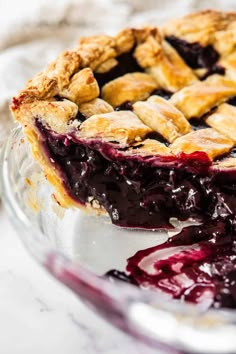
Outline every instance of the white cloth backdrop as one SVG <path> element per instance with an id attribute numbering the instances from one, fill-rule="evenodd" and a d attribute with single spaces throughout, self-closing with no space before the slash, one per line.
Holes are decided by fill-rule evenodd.
<path id="1" fill-rule="evenodd" d="M 180 16 L 191 11 L 206 8 L 211 8 L 225 10 L 236 10 L 236 0 L 132 0 L 128 1 L 122 0 L 17 0 L 0 0 L 0 146 L 8 134 L 13 124 L 8 107 L 12 96 L 17 93 L 19 89 L 23 88 L 26 81 L 41 69 L 58 54 L 61 50 L 72 47 L 80 36 L 97 33 L 112 33 L 123 27 L 146 24 L 160 24 L 167 19 Z"/>

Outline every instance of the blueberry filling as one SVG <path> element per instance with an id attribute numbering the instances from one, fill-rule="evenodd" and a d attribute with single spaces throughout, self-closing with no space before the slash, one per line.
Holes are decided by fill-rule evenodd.
<path id="1" fill-rule="evenodd" d="M 64 98 L 58 95 L 54 96 L 55 100 L 58 101 L 63 101 L 64 99 Z"/>
<path id="2" fill-rule="evenodd" d="M 163 97 L 165 99 L 169 99 L 173 94 L 173 93 L 164 89 L 156 89 L 150 94 L 153 95 L 157 95 Z"/>
<path id="3" fill-rule="evenodd" d="M 150 132 L 152 133 L 148 133 L 146 137 L 148 139 L 156 140 L 157 141 L 167 146 L 171 145 L 170 144 L 162 135 L 156 132 Z"/>
<path id="4" fill-rule="evenodd" d="M 133 56 L 133 52 L 132 51 L 127 53 L 122 54 L 115 59 L 118 61 L 118 64 L 113 68 L 107 72 L 103 73 L 96 73 L 95 71 L 94 75 L 97 81 L 100 88 L 108 82 L 128 73 L 137 72 L 143 72 L 144 70 L 138 64 L 136 60 Z"/>
<path id="5" fill-rule="evenodd" d="M 176 50 L 189 66 L 194 69 L 201 68 L 205 68 L 210 69 L 214 67 L 219 58 L 219 54 L 211 45 L 203 46 L 196 42 L 194 43 L 190 43 L 182 39 L 180 39 L 174 36 L 169 36 L 165 38 Z"/>
<path id="6" fill-rule="evenodd" d="M 156 89 L 150 94 L 153 95 L 157 95 L 162 97 L 166 99 L 169 99 L 173 94 L 172 92 L 162 89 Z M 115 108 L 116 111 L 125 110 L 133 110 L 132 102 L 128 101 L 125 102 Z"/>
<path id="7" fill-rule="evenodd" d="M 209 126 L 206 125 L 202 119 L 195 118 L 191 118 L 189 121 L 189 122 L 191 125 L 192 129 L 196 131 L 196 130 L 205 129 L 209 127 Z"/>
<path id="8" fill-rule="evenodd" d="M 231 105 L 236 106 L 236 96 L 234 96 L 230 98 L 227 102 L 227 103 Z"/>
<path id="9" fill-rule="evenodd" d="M 209 69 L 208 70 L 200 79 L 202 81 L 204 80 L 209 76 L 214 74 L 223 75 L 225 74 L 225 68 L 219 65 L 215 65 L 213 66 Z"/>
<path id="10" fill-rule="evenodd" d="M 63 183 L 67 191 L 78 203 L 85 204 L 90 197 L 94 198 L 106 209 L 113 223 L 119 226 L 149 229 L 170 228 L 169 218 L 174 217 L 184 220 L 192 217 L 198 220 L 211 220 L 219 216 L 224 217 L 235 214 L 236 206 L 236 171 L 232 170 L 222 171 L 213 169 L 211 162 L 205 153 L 199 152 L 188 155 L 183 153 L 176 157 L 172 156 L 127 156 L 124 151 L 118 149 L 117 144 L 105 143 L 98 140 L 82 141 L 71 135 L 57 135 L 44 127 L 40 122 L 36 121 L 37 126 L 41 133 L 43 146 L 47 155 L 55 162 L 55 166 L 59 169 Z"/>
<path id="11" fill-rule="evenodd" d="M 86 118 L 79 110 L 75 118 L 75 120 L 76 120 L 80 123 L 81 123 L 86 120 Z"/>
<path id="12" fill-rule="evenodd" d="M 132 102 L 128 101 L 125 102 L 115 108 L 116 111 L 127 110 L 133 111 L 133 109 Z"/>

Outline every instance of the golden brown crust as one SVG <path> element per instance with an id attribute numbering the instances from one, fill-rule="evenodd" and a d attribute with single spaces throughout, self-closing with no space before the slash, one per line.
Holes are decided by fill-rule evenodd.
<path id="1" fill-rule="evenodd" d="M 236 143 L 236 107 L 233 106 L 225 103 L 221 105 L 220 105 L 214 113 L 206 118 L 206 123 L 210 126 Z"/>
<path id="2" fill-rule="evenodd" d="M 115 46 L 117 54 L 120 55 L 123 53 L 131 51 L 131 50 L 134 46 L 136 41 L 135 36 L 135 30 L 130 28 L 120 31 L 116 36 L 115 39 Z"/>
<path id="3" fill-rule="evenodd" d="M 140 66 L 144 67 L 148 73 L 149 73 L 154 77 L 161 87 L 170 91 L 174 92 L 186 86 L 191 84 L 197 80 L 197 78 L 193 71 L 187 65 L 184 61 L 179 55 L 174 48 L 173 48 L 163 39 L 158 31 L 154 35 L 146 37 L 143 43 L 137 45 L 134 54 L 135 57 Z"/>
<path id="4" fill-rule="evenodd" d="M 113 107 L 105 101 L 99 98 L 96 98 L 96 99 L 80 104 L 78 108 L 80 113 L 86 118 L 88 118 L 96 114 L 108 113 L 113 111 Z"/>
<path id="5" fill-rule="evenodd" d="M 170 148 L 159 142 L 155 140 L 151 139 L 146 139 L 141 142 L 134 144 L 124 153 L 127 155 L 146 156 L 151 156 L 156 155 L 167 156 L 172 155 L 171 150 Z"/>
<path id="6" fill-rule="evenodd" d="M 108 60 L 116 57 L 117 55 L 115 48 L 115 40 L 113 37 L 105 35 L 97 35 L 99 36 L 84 37 L 79 40 L 79 44 L 77 48 L 78 53 L 80 54 L 82 67 L 89 67 L 93 70 L 96 70 L 100 65 Z"/>
<path id="7" fill-rule="evenodd" d="M 20 104 L 38 99 L 47 99 L 59 94 L 63 89 L 67 90 L 72 78 L 79 70 L 89 66 L 93 70 L 101 72 L 112 67 L 116 64 L 116 57 L 125 52 L 129 51 L 136 46 L 135 52 L 135 56 L 142 67 L 152 71 L 155 78 L 163 83 L 163 88 L 175 91 L 182 87 L 192 83 L 197 80 L 192 70 L 187 66 L 174 49 L 163 40 L 162 35 L 158 29 L 154 27 L 146 27 L 141 29 L 126 29 L 120 32 L 117 36 L 113 37 L 104 35 L 81 38 L 77 47 L 73 50 L 64 52 L 52 63 L 48 66 L 44 72 L 40 73 L 27 83 L 26 87 L 15 100 L 14 109 Z M 228 50 L 217 48 L 222 53 L 231 53 L 235 48 L 235 41 L 236 13 L 226 13 L 209 10 L 205 10 L 187 16 L 178 20 L 167 23 L 162 30 L 165 35 L 173 34 L 177 36 L 183 36 L 187 40 L 208 43 L 212 43 L 212 35 L 214 35 L 214 43 L 223 46 L 234 46 Z M 222 36 L 227 35 L 227 40 Z"/>
<path id="8" fill-rule="evenodd" d="M 202 115 L 210 111 L 213 107 L 217 106 L 228 98 L 236 94 L 236 82 L 219 75 L 213 75 L 205 80 L 184 88 L 176 93 L 171 97 L 170 102 L 176 106 L 188 119 L 193 117 L 196 118 L 201 118 Z"/>
<path id="9" fill-rule="evenodd" d="M 134 73 L 126 74 L 116 79 L 109 82 L 103 86 L 102 91 L 102 98 L 114 107 L 116 107 L 128 101 L 131 102 L 135 102 L 139 100 L 143 100 L 147 99 L 150 95 L 158 86 L 158 85 L 154 78 L 148 74 L 136 72 Z"/>
<path id="10" fill-rule="evenodd" d="M 168 36 L 173 35 L 179 38 L 184 39 L 190 43 L 197 42 L 203 45 L 211 44 L 217 47 L 216 49 L 220 51 L 221 54 L 226 49 L 220 50 L 220 46 L 225 46 L 229 45 L 226 36 L 228 36 L 228 31 L 231 31 L 234 26 L 236 22 L 236 13 L 223 12 L 211 10 L 204 10 L 199 12 L 198 12 L 187 15 L 185 17 L 167 22 L 162 28 L 164 35 Z M 232 39 L 230 36 L 230 40 Z"/>
<path id="11" fill-rule="evenodd" d="M 213 159 L 218 156 L 227 153 L 234 145 L 233 141 L 211 128 L 207 128 L 189 133 L 188 134 L 176 139 L 170 146 L 171 151 L 175 154 L 182 152 L 184 152 L 188 154 L 197 151 L 202 151 L 208 154 L 209 158 Z"/>
<path id="12" fill-rule="evenodd" d="M 233 157 L 229 157 L 225 158 L 219 161 L 214 162 L 213 164 L 213 168 L 216 169 L 221 169 L 219 170 L 225 169 L 229 169 L 236 168 L 236 159 Z"/>
<path id="13" fill-rule="evenodd" d="M 73 198 L 71 198 L 65 190 L 58 174 L 57 168 L 55 166 L 44 153 L 41 148 L 41 138 L 39 134 L 36 130 L 30 127 L 26 127 L 24 131 L 27 138 L 30 144 L 32 153 L 35 159 L 40 165 L 43 170 L 45 175 L 47 179 L 53 186 L 55 190 L 55 198 L 60 205 L 65 208 L 70 207 L 77 206 L 78 208 L 78 203 L 75 202 Z"/>
<path id="14" fill-rule="evenodd" d="M 55 131 L 59 133 L 65 133 L 70 131 L 75 128 L 76 122 L 73 122 L 73 118 L 75 118 L 77 114 L 78 110 L 78 106 L 74 103 L 68 100 L 58 101 L 51 99 L 52 100 L 40 101 L 34 101 L 30 103 L 26 103 L 20 106 L 20 109 L 15 112 L 15 119 L 22 121 L 22 117 L 24 117 L 24 127 L 34 126 L 35 119 L 39 119 L 41 121 L 47 126 Z M 32 121 L 32 116 L 34 118 Z"/>
<path id="15" fill-rule="evenodd" d="M 49 65 L 45 70 L 45 71 L 38 74 L 31 80 L 27 82 L 25 89 L 20 92 L 17 98 L 15 98 L 15 104 L 13 103 L 12 109 L 15 111 L 19 105 L 26 103 L 31 102 L 38 99 L 48 99 L 59 94 L 61 90 L 65 87 L 69 85 L 71 77 L 78 69 L 80 64 L 81 59 L 78 53 L 74 51 L 66 51 L 59 55 L 56 60 Z"/>
<path id="16" fill-rule="evenodd" d="M 98 97 L 99 95 L 99 87 L 97 82 L 91 69 L 89 68 L 84 68 L 77 73 L 73 75 L 67 88 L 63 89 L 60 94 L 62 95 L 60 96 L 67 98 L 78 105 L 81 103 L 90 101 Z"/>
<path id="17" fill-rule="evenodd" d="M 134 45 L 143 41 L 150 36 L 155 36 L 158 31 L 156 28 L 149 27 L 145 27 L 141 29 L 127 29 L 122 31 L 115 37 L 108 36 L 104 35 L 87 37 L 81 38 L 77 47 L 70 51 L 66 51 L 59 55 L 56 60 L 51 63 L 44 71 L 36 75 L 33 79 L 29 80 L 25 87 L 14 100 L 12 106 L 13 114 L 18 109 L 20 105 L 31 102 L 35 100 L 49 99 L 57 95 L 61 96 L 71 89 L 70 87 L 76 80 L 81 69 L 90 67 L 92 71 L 104 72 L 107 68 L 107 71 L 117 63 L 116 57 L 123 53 L 131 50 Z M 71 98 L 73 100 L 73 93 Z"/>
<path id="18" fill-rule="evenodd" d="M 103 73 L 112 68 L 117 64 L 117 56 L 129 51 L 136 46 L 135 55 L 141 66 L 148 71 L 153 60 L 157 60 L 165 73 L 166 79 L 162 75 L 158 75 L 154 69 L 153 77 L 164 83 L 164 88 L 175 91 L 180 88 L 195 81 L 196 77 L 193 72 L 184 62 L 173 48 L 169 48 L 167 43 L 162 41 L 160 33 L 156 27 L 145 27 L 140 29 L 127 29 L 120 32 L 116 37 L 106 36 L 107 35 L 81 38 L 77 47 L 71 51 L 66 51 L 59 55 L 56 60 L 49 65 L 44 71 L 36 75 L 33 79 L 29 81 L 25 87 L 14 100 L 12 107 L 14 112 L 18 109 L 20 105 L 36 100 L 49 99 L 57 95 L 76 101 L 77 97 L 75 93 L 74 87 L 79 77 L 82 81 L 82 75 L 80 71 L 85 68 L 90 67 L 92 71 Z M 156 58 L 160 55 L 160 59 Z"/>
<path id="19" fill-rule="evenodd" d="M 81 124 L 79 134 L 80 137 L 85 138 L 99 138 L 103 140 L 116 141 L 123 145 L 137 141 L 141 141 L 146 135 L 152 131 L 149 127 L 143 124 L 133 112 L 127 111 L 120 111 L 118 112 L 113 112 L 101 114 L 94 115 L 89 118 Z"/>
<path id="20" fill-rule="evenodd" d="M 172 105 L 166 100 L 158 96 L 152 96 L 145 102 L 137 102 L 133 105 L 134 111 L 139 118 L 147 125 L 155 131 L 164 137 L 167 141 L 172 142 L 178 137 L 186 134 L 192 130 L 190 125 L 182 113 Z"/>

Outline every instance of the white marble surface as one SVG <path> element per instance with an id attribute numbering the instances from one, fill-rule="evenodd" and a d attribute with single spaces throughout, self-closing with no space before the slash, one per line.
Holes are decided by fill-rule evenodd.
<path id="1" fill-rule="evenodd" d="M 1 335 L 0 346 L 0 353 L 5 354 L 94 354 L 150 354 L 157 353 L 131 338 L 125 335 L 102 320 L 84 305 L 68 290 L 49 276 L 31 257 L 24 248 L 19 238 L 9 220 L 2 206 L 0 210 L 0 310 L 0 331 Z M 77 315 L 75 321 L 75 312 Z"/>

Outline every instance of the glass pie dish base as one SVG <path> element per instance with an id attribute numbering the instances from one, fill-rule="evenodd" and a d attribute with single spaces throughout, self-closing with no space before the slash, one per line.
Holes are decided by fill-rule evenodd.
<path id="1" fill-rule="evenodd" d="M 214 353 L 236 353 L 236 312 L 232 310 L 207 310 L 201 306 L 185 304 L 171 300 L 165 295 L 149 290 L 143 290 L 125 283 L 108 281 L 103 275 L 110 269 L 124 270 L 126 265 L 126 259 L 133 255 L 136 251 L 156 245 L 166 240 L 168 236 L 167 231 L 143 231 L 121 229 L 111 224 L 107 217 L 99 217 L 76 210 L 65 210 L 58 206 L 53 197 L 53 192 L 38 166 L 32 158 L 28 144 L 25 140 L 21 129 L 17 128 L 13 131 L 2 152 L 1 185 L 3 201 L 22 241 L 33 257 L 49 272 L 62 283 L 68 287 L 100 315 L 106 318 L 109 322 L 142 341 L 169 352 Z"/>

